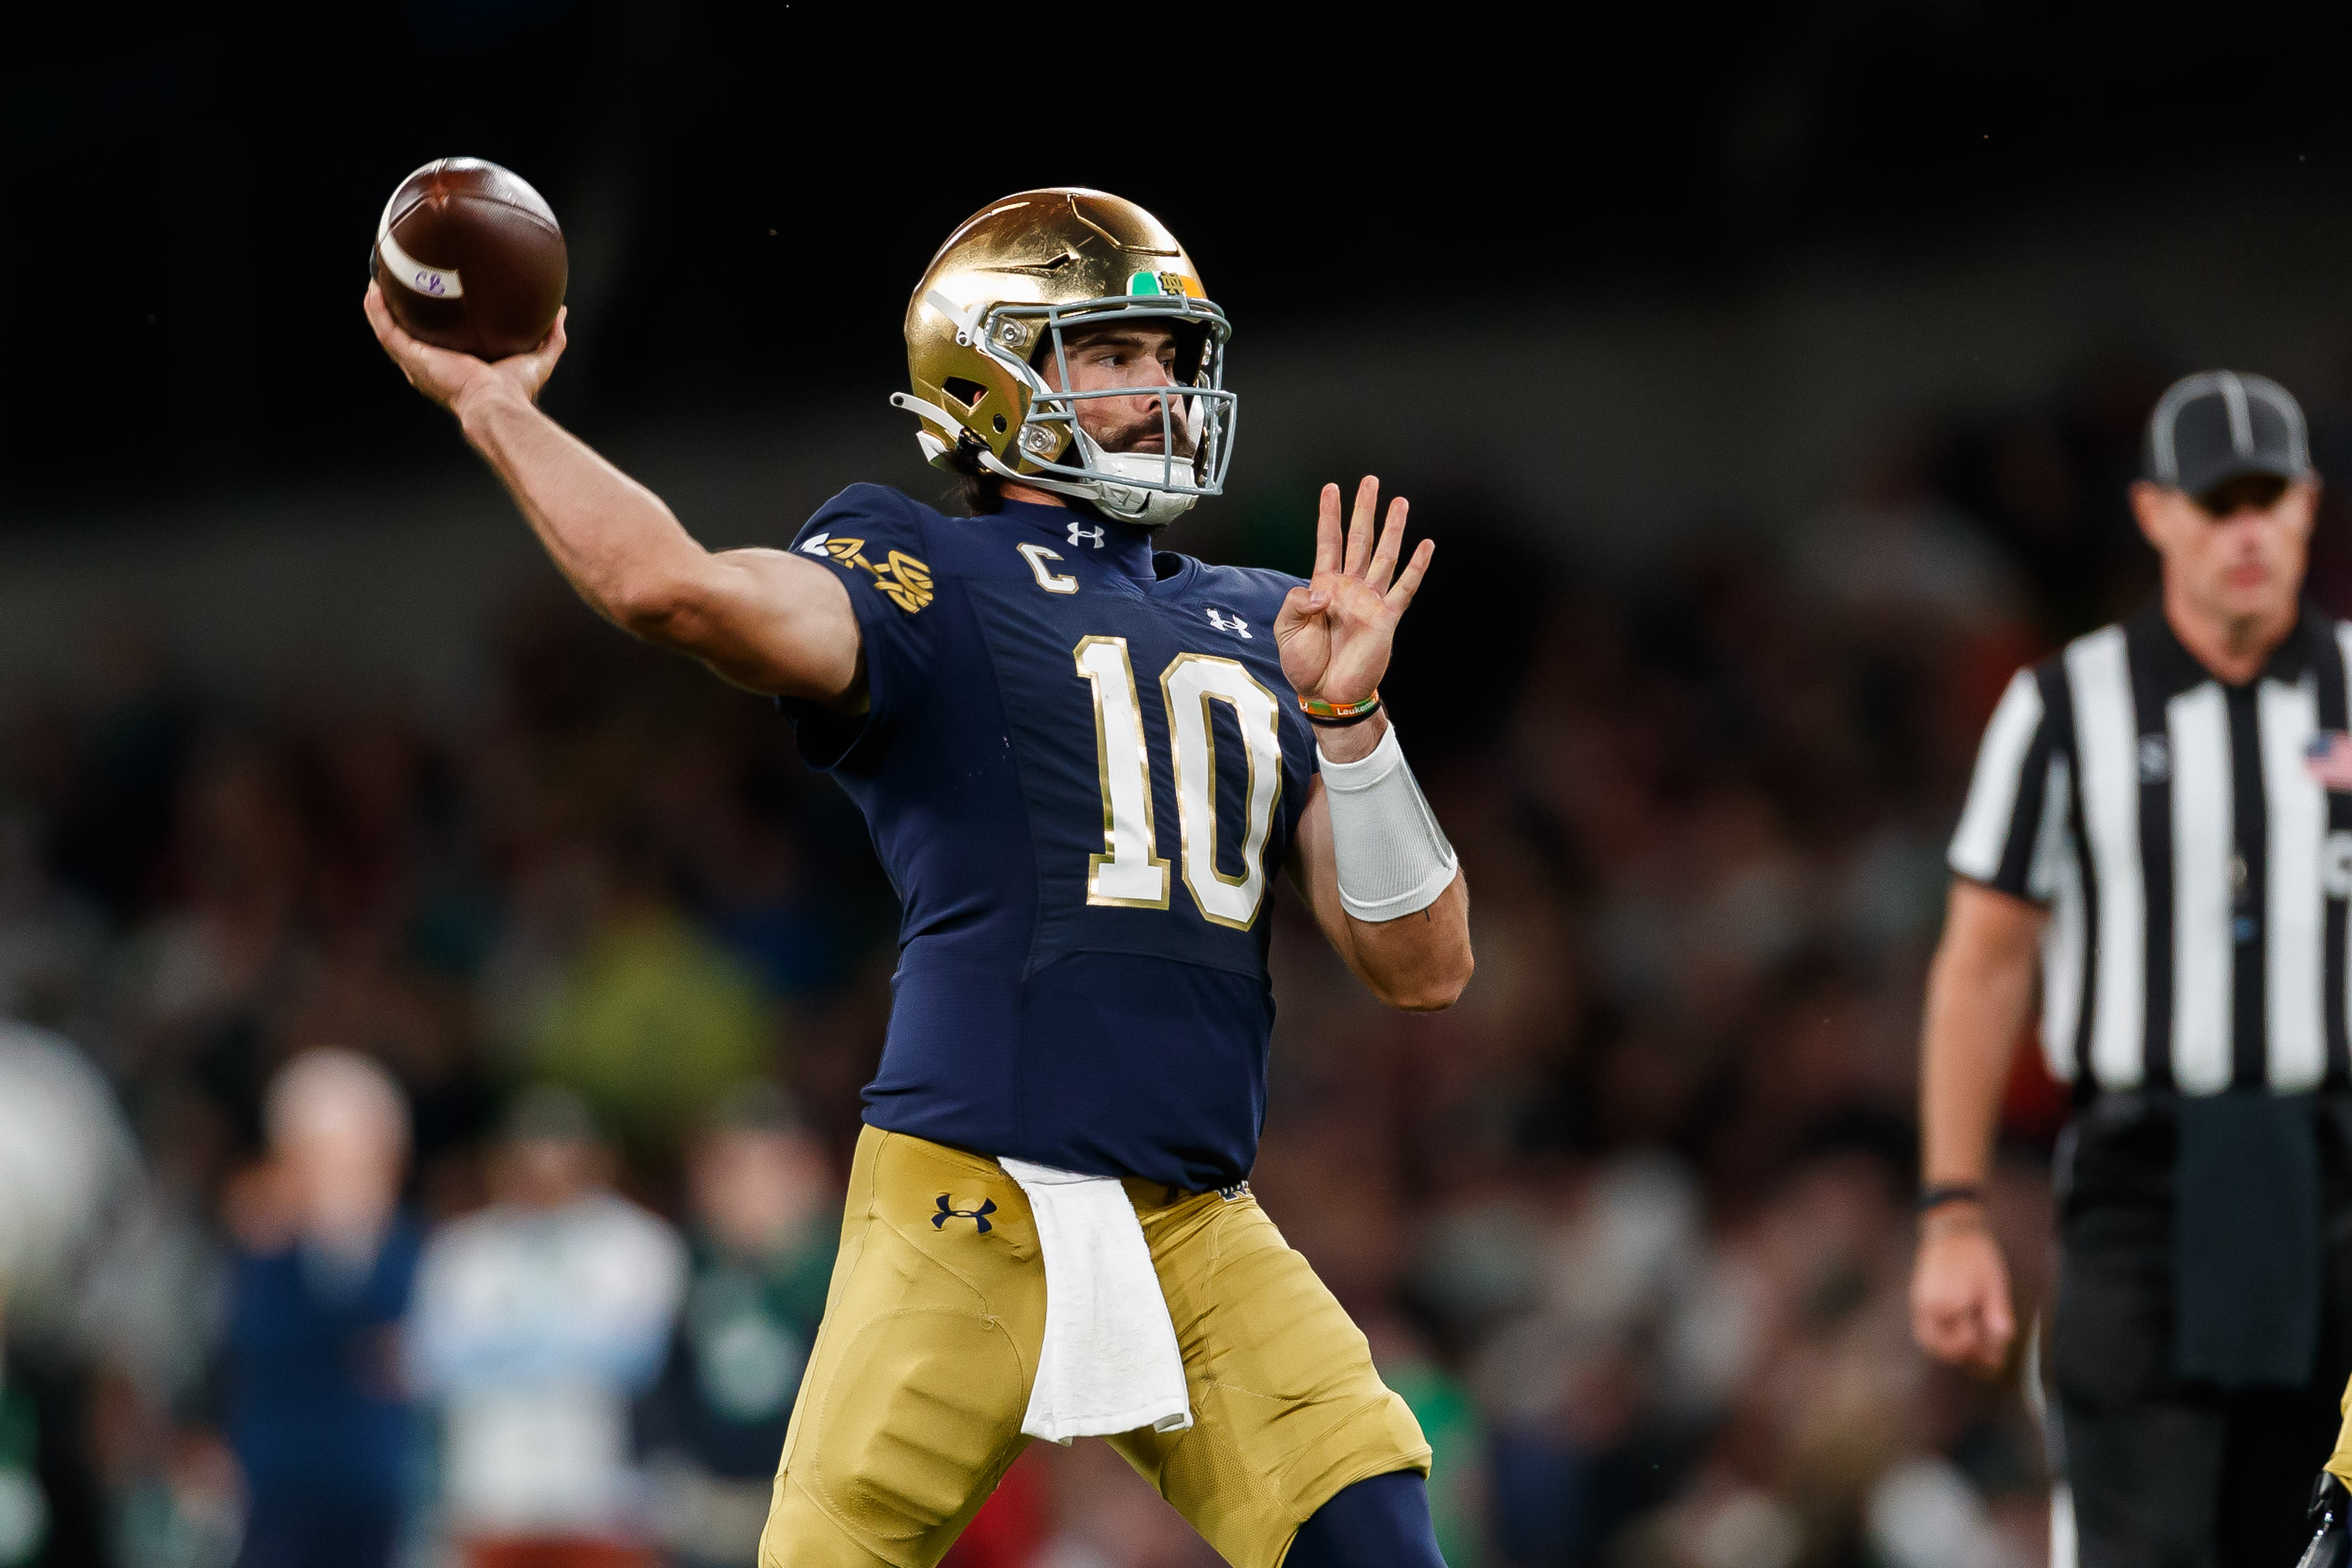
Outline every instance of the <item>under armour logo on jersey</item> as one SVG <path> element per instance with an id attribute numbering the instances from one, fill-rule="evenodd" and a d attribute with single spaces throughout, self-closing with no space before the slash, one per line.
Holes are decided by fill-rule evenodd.
<path id="1" fill-rule="evenodd" d="M 1237 616 L 1227 618 L 1215 608 L 1212 607 L 1205 610 L 1206 618 L 1212 626 L 1220 631 L 1232 632 L 1244 639 L 1252 639 L 1252 635 L 1244 619 Z"/>
<path id="2" fill-rule="evenodd" d="M 1068 524 L 1068 543 L 1074 546 L 1083 543 L 1090 544 L 1097 549 L 1104 548 L 1106 527 L 1099 523 L 1089 529 L 1082 526 L 1079 521 L 1073 520 Z"/>
<path id="3" fill-rule="evenodd" d="M 996 1207 L 992 1199 L 984 1199 L 980 1208 L 968 1210 L 953 1208 L 950 1194 L 942 1193 L 937 1198 L 938 1213 L 930 1218 L 936 1231 L 942 1229 L 950 1218 L 969 1218 L 976 1221 L 977 1234 L 983 1235 L 990 1233 L 992 1227 L 986 1216 L 995 1212 Z"/>
<path id="4" fill-rule="evenodd" d="M 830 535 L 824 532 L 820 532 L 799 546 L 800 552 L 822 558 L 827 555 L 826 544 Z"/>

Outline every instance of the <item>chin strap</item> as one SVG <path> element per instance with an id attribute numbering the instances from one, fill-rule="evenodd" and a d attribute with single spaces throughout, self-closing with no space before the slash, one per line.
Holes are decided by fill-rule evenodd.
<path id="1" fill-rule="evenodd" d="M 982 468 L 999 478 L 1072 498 L 1087 500 L 1116 520 L 1156 531 L 1190 510 L 1199 497 L 1121 482 L 1110 477 L 1075 481 L 1016 471 L 983 445 L 974 454 Z M 927 461 L 934 461 L 948 453 L 966 429 L 961 422 L 936 405 L 908 393 L 893 393 L 890 405 L 940 427 L 940 435 L 925 428 L 917 434 Z M 1157 471 L 1121 477 L 1157 478 L 1167 471 L 1165 460 L 1147 454 L 1105 453 L 1082 431 L 1076 433 L 1091 466 L 1108 469 L 1115 475 L 1124 464 Z M 1180 466 L 1189 470 L 1192 459 L 1182 459 Z"/>
<path id="2" fill-rule="evenodd" d="M 962 430 L 962 426 L 937 405 L 907 393 L 893 393 L 889 400 L 892 405 L 939 426 L 945 434 L 941 436 L 926 429 L 918 431 L 918 440 L 927 462 L 933 462 L 951 449 L 953 442 Z"/>

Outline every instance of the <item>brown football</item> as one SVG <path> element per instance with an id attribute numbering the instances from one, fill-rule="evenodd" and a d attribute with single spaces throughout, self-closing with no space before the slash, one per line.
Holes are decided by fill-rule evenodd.
<path id="1" fill-rule="evenodd" d="M 504 167 L 475 158 L 447 158 L 427 163 L 403 181 L 383 209 L 373 253 L 373 271 L 393 317 L 415 338 L 491 361 L 525 352 L 546 338 L 563 300 L 568 276 L 567 248 L 552 211 L 534 187 Z"/>

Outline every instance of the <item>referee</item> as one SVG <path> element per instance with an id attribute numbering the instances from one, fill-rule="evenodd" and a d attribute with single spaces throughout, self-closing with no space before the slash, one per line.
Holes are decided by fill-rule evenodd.
<path id="1" fill-rule="evenodd" d="M 2300 1552 L 2310 1468 L 2330 1447 L 2352 1354 L 2352 1068 L 2347 1068 L 2347 894 L 2352 894 L 2352 752 L 2347 696 L 2352 631 L 2301 602 L 2317 491 L 2300 406 L 2274 382 L 2220 370 L 2189 376 L 2168 389 L 2148 421 L 2145 479 L 2130 493 L 2138 525 L 2161 559 L 2160 595 L 2127 622 L 2096 630 L 2015 678 L 1991 718 L 1948 859 L 1955 875 L 1926 1004 L 1922 1063 L 1924 1192 L 1913 1300 L 1915 1335 L 1937 1358 L 1989 1371 L 2003 1364 L 2015 1329 L 2006 1269 L 1985 1218 L 1981 1190 L 2011 1052 L 2039 991 L 2040 1037 L 2051 1071 L 2072 1085 L 2074 1110 L 2054 1170 L 2063 1255 L 2047 1359 L 2081 1568 L 2284 1568 Z"/>

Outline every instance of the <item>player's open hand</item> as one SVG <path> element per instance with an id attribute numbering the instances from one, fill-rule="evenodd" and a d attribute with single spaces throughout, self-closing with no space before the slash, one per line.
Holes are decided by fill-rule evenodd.
<path id="1" fill-rule="evenodd" d="M 1315 569 L 1308 584 L 1290 590 L 1274 627 L 1285 673 L 1298 695 L 1339 706 L 1361 701 L 1375 692 L 1390 661 L 1395 626 L 1417 592 L 1434 552 L 1434 541 L 1424 538 L 1400 572 L 1408 503 L 1402 496 L 1392 500 L 1374 539 L 1380 481 L 1367 476 L 1357 489 L 1351 520 L 1342 537 L 1339 486 L 1327 483 L 1320 495 Z"/>
<path id="2" fill-rule="evenodd" d="M 1929 1215 L 1916 1261 L 1911 1293 L 1914 1334 L 1922 1348 L 1939 1360 L 1988 1374 L 1998 1372 L 2004 1363 L 2015 1332 L 2009 1279 L 1998 1243 L 1979 1214 L 1948 1216 Z"/>
<path id="3" fill-rule="evenodd" d="M 547 338 L 532 350 L 495 362 L 425 343 L 405 331 L 394 319 L 376 283 L 368 284 L 363 308 L 379 342 L 413 386 L 433 402 L 463 416 L 460 400 L 488 391 L 516 390 L 533 402 L 552 372 L 566 345 L 564 313 L 561 309 Z"/>

